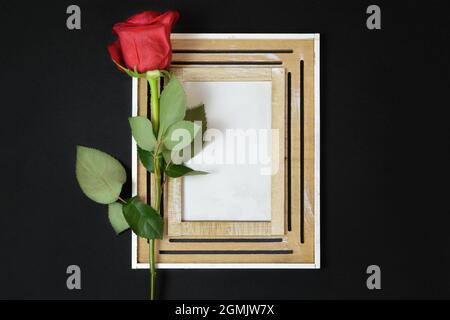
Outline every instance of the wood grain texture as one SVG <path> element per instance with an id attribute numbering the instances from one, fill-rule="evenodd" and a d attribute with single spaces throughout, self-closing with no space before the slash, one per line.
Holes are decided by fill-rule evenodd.
<path id="1" fill-rule="evenodd" d="M 141 116 L 147 117 L 147 108 L 148 98 L 147 81 L 144 79 L 138 79 L 138 115 Z M 139 198 L 146 203 L 148 201 L 147 196 L 147 172 L 145 168 L 140 161 L 138 161 L 137 176 L 137 189 Z M 142 238 L 139 238 L 138 245 L 138 259 L 144 253 L 141 251 L 148 251 L 148 247 L 142 246 L 141 243 Z M 148 260 L 148 253 L 147 258 Z"/>
<path id="2" fill-rule="evenodd" d="M 285 178 L 285 135 L 285 73 L 283 68 L 201 68 L 182 67 L 171 69 L 181 81 L 272 81 L 272 128 L 276 131 L 273 137 L 272 147 L 276 152 L 273 158 L 279 161 L 273 161 L 272 172 L 276 172 L 272 177 L 271 222 L 254 222 L 238 221 L 234 222 L 216 221 L 206 221 L 198 222 L 182 221 L 183 209 L 182 178 L 168 179 L 168 189 L 167 196 L 168 236 L 206 236 L 210 237 L 227 236 L 251 236 L 280 235 L 284 234 L 285 220 L 285 186 L 284 182 Z"/>
<path id="3" fill-rule="evenodd" d="M 172 68 L 176 75 L 180 77 L 185 81 L 195 82 L 198 81 L 243 81 L 241 82 L 250 81 L 272 81 L 272 73 L 271 68 L 263 67 L 265 68 L 250 68 L 246 67 L 244 68 L 216 66 L 217 67 L 180 67 Z"/>
<path id="4" fill-rule="evenodd" d="M 285 150 L 287 143 L 285 134 L 286 130 L 286 74 L 284 68 L 271 68 L 272 86 L 272 127 L 273 131 L 272 146 L 272 199 L 271 235 L 280 235 L 285 233 L 286 211 L 285 205 L 286 193 L 285 175 L 286 167 Z"/>

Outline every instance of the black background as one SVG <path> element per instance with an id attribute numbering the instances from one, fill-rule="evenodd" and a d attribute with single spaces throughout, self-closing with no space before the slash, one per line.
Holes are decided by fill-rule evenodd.
<path id="1" fill-rule="evenodd" d="M 178 9 L 182 15 L 173 32 L 258 33 L 321 33 L 321 148 L 322 270 L 163 270 L 159 272 L 161 299 L 272 299 L 361 298 L 376 299 L 407 298 L 450 298 L 450 214 L 448 205 L 449 191 L 449 131 L 448 118 L 450 13 L 441 1 L 376 1 L 382 12 L 382 30 L 371 31 L 366 28 L 366 8 L 373 2 L 361 1 L 111 1 L 43 1 L 34 2 L 2 1 L 0 5 L 1 107 L 1 131 L 0 298 L 54 298 L 69 299 L 146 298 L 148 276 L 146 270 L 131 270 L 131 237 L 128 233 L 117 238 L 108 224 L 106 208 L 87 199 L 79 189 L 74 175 L 75 144 L 93 146 L 114 155 L 130 168 L 130 134 L 126 118 L 131 114 L 131 80 L 115 70 L 105 48 L 112 39 L 111 26 L 136 12 L 151 9 L 155 10 Z M 82 30 L 70 32 L 66 27 L 66 7 L 71 4 L 80 5 L 82 13 Z M 73 263 L 82 268 L 82 291 L 66 289 L 66 267 Z M 366 287 L 366 266 L 378 264 L 382 271 L 382 290 L 369 291 Z"/>

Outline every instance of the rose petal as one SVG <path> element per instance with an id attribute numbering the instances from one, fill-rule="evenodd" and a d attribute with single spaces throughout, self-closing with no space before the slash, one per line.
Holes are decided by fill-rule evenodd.
<path id="1" fill-rule="evenodd" d="M 136 68 L 138 72 L 142 73 L 149 70 L 164 69 L 167 67 L 171 60 L 168 61 L 167 56 L 171 51 L 170 40 L 167 36 L 165 25 L 157 24 L 155 25 L 151 25 L 131 27 L 122 27 L 117 29 L 117 32 L 124 60 L 127 67 L 132 70 Z"/>
<path id="2" fill-rule="evenodd" d="M 161 14 L 155 11 L 145 11 L 129 18 L 124 22 L 117 23 L 113 27 L 113 32 L 119 39 L 108 47 L 112 58 L 122 65 L 131 70 L 136 70 L 141 73 L 151 70 L 159 70 L 166 69 L 170 64 L 172 56 L 171 48 L 170 35 L 173 24 L 179 19 L 179 13 L 176 11 L 169 11 Z"/>
<path id="3" fill-rule="evenodd" d="M 115 41 L 109 44 L 107 48 L 112 60 L 121 65 L 121 66 L 125 66 L 124 60 L 123 58 L 121 49 L 120 44 L 118 40 Z"/>
<path id="4" fill-rule="evenodd" d="M 160 15 L 156 18 L 154 22 L 158 22 L 163 24 L 169 28 L 169 32 L 170 32 L 174 24 L 175 24 L 179 17 L 179 13 L 176 11 L 168 11 Z"/>
<path id="5" fill-rule="evenodd" d="M 161 13 L 156 11 L 145 11 L 140 13 L 139 13 L 132 16 L 127 19 L 126 20 L 127 23 L 140 25 L 145 24 L 151 24 L 157 17 L 161 15 Z"/>

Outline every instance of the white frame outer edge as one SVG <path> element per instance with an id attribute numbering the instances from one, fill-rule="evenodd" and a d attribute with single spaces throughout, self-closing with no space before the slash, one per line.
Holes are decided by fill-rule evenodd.
<path id="1" fill-rule="evenodd" d="M 200 34 L 184 33 L 182 34 L 172 34 L 171 37 L 175 39 L 314 39 L 314 52 L 315 56 L 314 63 L 314 76 L 315 126 L 315 246 L 314 250 L 315 256 L 315 263 L 300 263 L 296 264 L 288 263 L 200 263 L 182 263 L 178 264 L 170 263 L 157 263 L 157 269 L 320 269 L 320 167 L 320 34 L 218 34 Z M 132 137 L 132 195 L 137 195 L 137 159 L 136 144 Z M 137 263 L 137 236 L 132 232 L 132 240 L 131 265 L 132 269 L 149 269 L 149 263 Z M 136 116 L 138 108 L 137 101 L 137 79 L 132 77 L 132 116 Z"/>

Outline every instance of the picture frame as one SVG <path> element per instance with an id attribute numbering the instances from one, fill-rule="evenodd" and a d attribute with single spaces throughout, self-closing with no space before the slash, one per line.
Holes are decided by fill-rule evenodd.
<path id="1" fill-rule="evenodd" d="M 183 205 L 183 181 L 187 178 L 168 179 L 168 187 L 166 191 L 166 200 L 168 229 L 167 234 L 171 236 L 251 236 L 284 235 L 285 217 L 284 213 L 285 203 L 285 178 L 284 165 L 274 161 L 272 165 L 277 167 L 272 170 L 277 172 L 271 177 L 271 191 L 268 196 L 271 197 L 270 206 L 271 219 L 267 221 L 183 221 L 182 217 Z M 218 83 L 237 82 L 244 86 L 252 82 L 271 82 L 271 128 L 267 129 L 277 130 L 277 136 L 273 137 L 272 148 L 277 148 L 278 158 L 284 161 L 285 143 L 285 91 L 285 70 L 281 68 L 245 68 L 239 67 L 189 68 L 177 67 L 171 69 L 181 82 L 211 82 Z M 245 117 L 243 110 L 239 117 Z M 213 207 L 207 210 L 215 210 Z M 238 210 L 234 208 L 228 210 Z M 198 192 L 202 192 L 201 188 Z"/>
<path id="2" fill-rule="evenodd" d="M 274 105 L 280 104 L 285 112 L 280 112 L 283 124 L 278 126 L 283 132 L 286 143 L 281 144 L 283 157 L 287 160 L 283 167 L 282 176 L 275 185 L 284 185 L 276 202 L 280 209 L 272 211 L 271 222 L 250 221 L 197 221 L 193 222 L 183 221 L 180 204 L 182 181 L 174 179 L 165 191 L 164 218 L 166 223 L 165 238 L 158 242 L 158 268 L 320 268 L 320 38 L 318 34 L 172 34 L 172 42 L 174 55 L 171 69 L 178 73 L 184 81 L 229 81 L 239 78 L 230 76 L 238 70 L 241 81 L 264 81 L 275 70 L 282 69 L 282 80 L 275 81 L 275 89 L 280 82 L 284 88 L 275 91 Z M 138 164 L 136 149 L 133 141 L 132 156 L 132 193 L 149 200 L 152 189 L 144 168 Z M 147 116 L 148 94 L 146 85 L 133 78 L 133 115 Z M 147 268 L 145 241 L 132 235 L 132 268 Z M 220 74 L 210 73 L 211 69 Z M 272 226 L 274 217 L 277 222 Z"/>

